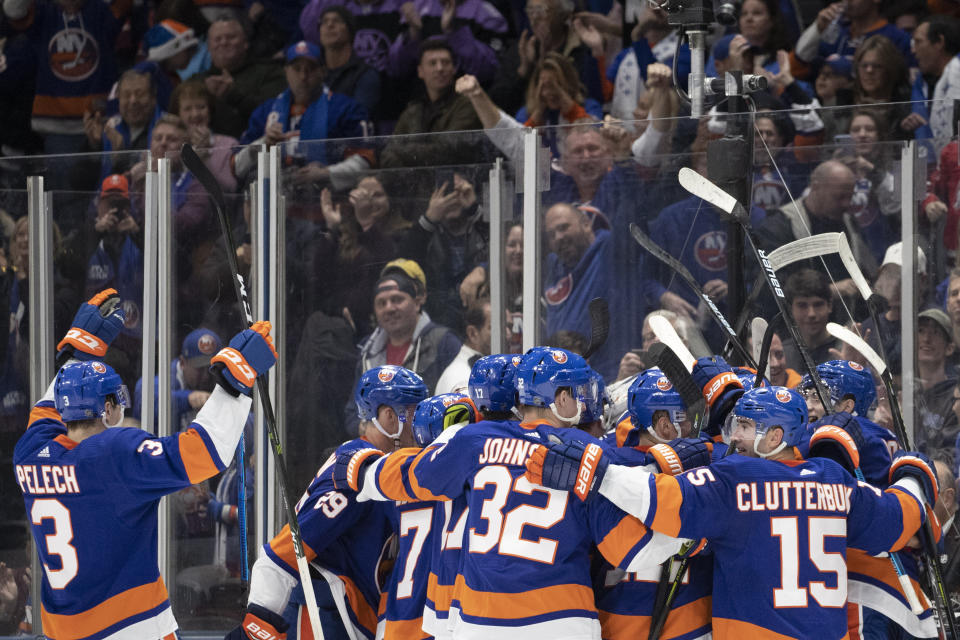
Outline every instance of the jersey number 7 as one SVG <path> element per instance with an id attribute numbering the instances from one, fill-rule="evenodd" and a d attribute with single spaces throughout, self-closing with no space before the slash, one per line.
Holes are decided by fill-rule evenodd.
<path id="1" fill-rule="evenodd" d="M 798 517 L 771 517 L 771 536 L 780 537 L 781 587 L 773 590 L 775 608 L 791 608 L 808 607 L 808 592 L 821 607 L 839 608 L 845 606 L 847 601 L 847 566 L 842 552 L 826 552 L 825 543 L 827 537 L 846 538 L 846 519 L 834 517 L 807 517 L 808 538 L 805 550 L 800 548 Z M 836 576 L 837 586 L 830 589 L 824 581 L 809 581 L 806 587 L 800 587 L 800 554 L 804 551 L 820 573 L 831 573 Z"/>

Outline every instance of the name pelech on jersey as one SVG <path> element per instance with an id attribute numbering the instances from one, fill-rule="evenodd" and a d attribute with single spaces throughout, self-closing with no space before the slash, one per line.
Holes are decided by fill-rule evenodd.
<path id="1" fill-rule="evenodd" d="M 647 474 L 649 504 L 634 511 L 651 527 L 669 535 L 708 539 L 714 556 L 713 600 L 713 630 L 714 638 L 767 637 L 771 632 L 787 637 L 844 637 L 846 630 L 847 576 L 847 546 L 855 547 L 874 554 L 902 547 L 921 523 L 920 503 L 912 496 L 895 488 L 885 492 L 854 479 L 832 460 L 819 459 L 776 462 L 735 456 L 675 477 Z"/>
<path id="2" fill-rule="evenodd" d="M 590 553 L 594 545 L 614 567 L 625 569 L 643 553 L 659 548 L 651 543 L 653 535 L 638 521 L 602 498 L 586 504 L 566 492 L 535 485 L 524 478 L 524 463 L 535 448 L 550 437 L 595 441 L 579 430 L 555 428 L 544 423 L 484 422 L 446 430 L 432 445 L 423 450 L 401 450 L 380 460 L 367 471 L 364 492 L 394 499 L 450 500 L 465 495 L 467 508 L 460 568 L 453 590 L 451 616 L 457 638 L 511 637 L 542 638 L 591 637 L 600 633 L 590 574 Z"/>
<path id="3" fill-rule="evenodd" d="M 356 501 L 356 493 L 347 489 L 336 489 L 333 484 L 333 462 L 339 453 L 348 453 L 373 446 L 360 438 L 343 443 L 320 468 L 297 506 L 297 516 L 307 559 L 320 565 L 334 574 L 343 582 L 348 609 L 355 631 L 371 639 L 376 633 L 380 591 L 377 581 L 377 566 L 384 543 L 393 532 L 392 513 L 395 509 L 393 504 Z M 295 578 L 299 577 L 289 528 L 286 524 L 279 534 L 263 548 L 267 557 Z"/>

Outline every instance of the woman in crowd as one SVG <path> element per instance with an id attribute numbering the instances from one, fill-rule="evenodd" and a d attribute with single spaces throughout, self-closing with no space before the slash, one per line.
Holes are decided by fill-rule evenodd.
<path id="1" fill-rule="evenodd" d="M 189 141 L 203 158 L 222 188 L 228 192 L 236 191 L 237 181 L 232 168 L 232 156 L 238 143 L 235 138 L 213 132 L 210 127 L 214 103 L 213 97 L 201 80 L 191 80 L 177 86 L 172 93 L 170 103 L 170 113 L 178 115 L 187 127 Z"/>
<path id="2" fill-rule="evenodd" d="M 881 106 L 887 129 L 882 135 L 886 139 L 896 139 L 905 140 L 912 137 L 912 130 L 907 130 L 901 127 L 901 121 L 910 114 L 910 88 L 906 61 L 901 53 L 889 39 L 883 36 L 876 35 L 869 38 L 857 48 L 853 63 L 855 103 L 859 105 L 869 105 L 881 103 L 900 103 Z"/>

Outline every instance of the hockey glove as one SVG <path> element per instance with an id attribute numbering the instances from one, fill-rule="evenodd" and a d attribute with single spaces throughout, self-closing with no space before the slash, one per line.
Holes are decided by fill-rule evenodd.
<path id="1" fill-rule="evenodd" d="M 697 438 L 683 438 L 675 439 L 667 444 L 660 443 L 653 446 L 648 450 L 648 454 L 652 456 L 659 472 L 675 476 L 689 469 L 709 465 L 711 460 L 714 442 L 705 436 Z"/>
<path id="2" fill-rule="evenodd" d="M 333 468 L 333 479 L 334 487 L 340 490 L 349 489 L 359 493 L 362 489 L 364 473 L 369 465 L 385 455 L 381 450 L 370 448 L 366 448 L 352 453 L 342 453 L 337 456 Z"/>
<path id="3" fill-rule="evenodd" d="M 920 485 L 924 493 L 923 497 L 926 501 L 928 506 L 932 507 L 936 504 L 939 493 L 939 487 L 935 467 L 931 460 L 925 454 L 918 452 L 897 451 L 894 454 L 889 476 L 891 485 L 903 478 L 909 477 L 915 479 Z"/>
<path id="4" fill-rule="evenodd" d="M 225 635 L 224 640 L 286 640 L 286 631 L 289 625 L 280 615 L 256 604 L 248 604 L 242 624 Z"/>
<path id="5" fill-rule="evenodd" d="M 58 362 L 63 362 L 71 356 L 83 361 L 103 358 L 109 346 L 123 328 L 125 315 L 119 304 L 121 299 L 114 288 L 103 290 L 81 305 L 74 318 L 71 328 L 57 346 L 58 352 Z"/>
<path id="6" fill-rule="evenodd" d="M 744 392 L 742 384 L 736 374 L 725 360 L 719 356 L 712 356 L 699 359 L 694 365 L 691 373 L 695 382 L 701 389 L 708 406 L 710 419 L 704 430 L 711 435 L 715 435 L 720 432 L 720 428 L 729 412 Z"/>
<path id="7" fill-rule="evenodd" d="M 221 386 L 236 397 L 241 393 L 249 395 L 258 375 L 262 374 L 275 364 L 277 357 L 270 335 L 271 323 L 264 321 L 253 324 L 249 329 L 242 331 L 232 338 L 228 346 L 220 350 L 211 360 L 210 371 Z"/>
<path id="8" fill-rule="evenodd" d="M 525 474 L 529 481 L 546 487 L 572 492 L 584 502 L 598 491 L 609 461 L 603 454 L 603 449 L 596 443 L 585 444 L 577 441 L 538 446 L 526 462 L 527 470 Z"/>
<path id="9" fill-rule="evenodd" d="M 237 506 L 229 503 L 218 500 L 212 492 L 208 492 L 208 498 L 207 509 L 208 513 L 213 520 L 230 525 L 234 524 L 237 520 Z"/>
<path id="10" fill-rule="evenodd" d="M 855 475 L 860 463 L 859 458 L 859 452 L 866 446 L 858 421 L 846 411 L 826 416 L 812 425 L 815 429 L 809 444 L 809 457 L 827 458 L 833 460 L 845 468 L 851 475 Z"/>

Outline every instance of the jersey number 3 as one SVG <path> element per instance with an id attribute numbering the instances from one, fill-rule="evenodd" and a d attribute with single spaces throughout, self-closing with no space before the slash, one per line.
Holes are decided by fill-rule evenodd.
<path id="1" fill-rule="evenodd" d="M 73 536 L 71 516 L 70 512 L 58 499 L 35 499 L 31 511 L 31 520 L 34 526 L 40 526 L 44 520 L 54 520 L 54 532 L 45 536 L 46 547 L 48 556 L 53 555 L 59 556 L 61 569 L 53 569 L 45 562 L 44 567 L 51 589 L 64 589 L 77 575 L 79 566 L 76 549 L 71 543 Z"/>
<path id="2" fill-rule="evenodd" d="M 780 538 L 781 573 L 781 588 L 773 589 L 774 607 L 780 608 L 807 607 L 808 592 L 821 607 L 837 608 L 847 606 L 847 567 L 842 552 L 826 552 L 825 543 L 827 537 L 846 538 L 846 520 L 842 518 L 824 517 L 808 517 L 808 549 L 800 549 L 798 517 L 771 517 L 771 535 Z M 799 586 L 801 553 L 807 556 L 820 573 L 830 573 L 836 576 L 836 587 L 828 587 L 824 581 L 809 581 L 806 587 Z"/>

